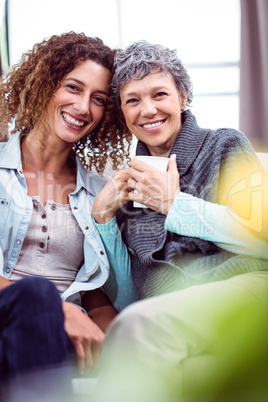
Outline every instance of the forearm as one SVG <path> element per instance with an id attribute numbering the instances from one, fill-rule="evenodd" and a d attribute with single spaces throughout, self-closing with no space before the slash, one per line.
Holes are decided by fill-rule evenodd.
<path id="1" fill-rule="evenodd" d="M 82 306 L 86 311 L 88 315 L 96 325 L 98 325 L 101 330 L 105 332 L 112 321 L 118 313 L 108 298 L 101 289 L 94 289 L 96 290 L 89 291 L 84 294 L 82 301 Z"/>
<path id="2" fill-rule="evenodd" d="M 101 225 L 95 224 L 101 236 L 107 253 L 110 264 L 110 275 L 108 280 L 103 287 L 105 291 L 113 302 L 114 306 L 119 312 L 133 302 L 137 301 L 139 297 L 136 289 L 132 281 L 131 266 L 130 258 L 126 246 L 123 241 L 115 217 L 107 225 Z"/>

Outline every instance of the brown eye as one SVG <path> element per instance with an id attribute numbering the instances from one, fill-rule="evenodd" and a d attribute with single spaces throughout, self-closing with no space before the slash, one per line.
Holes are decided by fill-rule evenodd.
<path id="1" fill-rule="evenodd" d="M 66 88 L 72 91 L 78 91 L 79 89 L 73 84 L 68 84 L 67 83 Z"/>
<path id="2" fill-rule="evenodd" d="M 156 92 L 158 93 L 154 96 L 158 97 L 162 97 L 167 95 L 167 93 L 163 92 Z"/>
<path id="3" fill-rule="evenodd" d="M 99 96 L 97 96 L 93 97 L 94 100 L 97 104 L 101 106 L 105 106 L 106 104 L 106 99 L 103 98 Z"/>
<path id="4" fill-rule="evenodd" d="M 137 99 L 133 98 L 129 99 L 126 101 L 126 104 L 129 104 L 137 102 Z"/>

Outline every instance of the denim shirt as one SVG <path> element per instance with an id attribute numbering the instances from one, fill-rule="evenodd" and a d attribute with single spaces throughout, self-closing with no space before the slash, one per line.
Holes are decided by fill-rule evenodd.
<path id="1" fill-rule="evenodd" d="M 107 180 L 100 176 L 84 169 L 78 157 L 76 157 L 77 171 L 77 182 L 75 191 L 69 195 L 70 207 L 84 235 L 84 262 L 77 275 L 75 280 L 62 295 L 62 299 L 80 304 L 80 292 L 92 290 L 101 287 L 107 282 L 105 291 L 119 311 L 138 298 L 132 283 L 130 268 L 123 271 L 123 278 L 119 278 L 122 271 L 122 266 L 128 258 L 126 254 L 123 261 L 115 255 L 108 259 L 105 247 L 92 217 L 92 206 L 96 196 L 105 184 Z M 0 249 L 2 250 L 4 263 L 0 274 L 7 279 L 16 265 L 31 217 L 33 208 L 32 199 L 27 194 L 27 185 L 22 169 L 20 143 L 20 135 L 15 133 L 7 143 L 0 143 Z M 116 249 L 119 255 L 121 249 L 126 250 L 121 244 L 122 239 L 117 236 L 116 241 L 119 245 Z M 126 282 L 131 290 L 127 295 L 124 286 Z M 124 300 L 119 299 L 124 289 Z M 110 270 L 117 274 L 110 275 Z M 116 282 L 109 285 L 109 281 Z"/>

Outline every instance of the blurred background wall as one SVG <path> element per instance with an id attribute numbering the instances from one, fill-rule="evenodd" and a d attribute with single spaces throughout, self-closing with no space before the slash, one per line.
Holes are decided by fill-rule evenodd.
<path id="1" fill-rule="evenodd" d="M 161 44 L 177 50 L 178 55 L 188 70 L 193 82 L 194 90 L 194 99 L 191 109 L 196 116 L 200 126 L 213 128 L 222 127 L 231 127 L 242 130 L 249 138 L 256 151 L 268 151 L 268 0 L 137 0 L 133 1 L 127 0 L 0 0 L 0 17 L 1 25 L 0 36 L 2 73 L 19 60 L 23 51 L 31 48 L 34 44 L 49 36 L 69 31 L 85 32 L 88 36 L 98 36 L 108 45 L 115 48 L 125 47 L 134 41 L 142 39 Z"/>

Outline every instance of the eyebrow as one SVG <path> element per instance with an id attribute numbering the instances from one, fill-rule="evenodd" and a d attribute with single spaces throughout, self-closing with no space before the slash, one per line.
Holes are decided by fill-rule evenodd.
<path id="1" fill-rule="evenodd" d="M 66 81 L 72 80 L 73 81 L 74 81 L 84 87 L 85 87 L 85 83 L 82 81 L 81 81 L 78 79 L 71 77 L 63 79 Z M 95 91 L 102 94 L 103 94 L 107 96 L 108 96 L 106 91 L 100 90 Z"/>
<path id="2" fill-rule="evenodd" d="M 168 91 L 168 88 L 164 86 L 155 86 L 157 87 L 153 87 L 152 90 L 157 92 L 160 91 Z M 128 97 L 137 96 L 137 95 L 139 91 L 133 91 L 131 92 L 127 93 L 123 96 L 125 97 Z"/>

